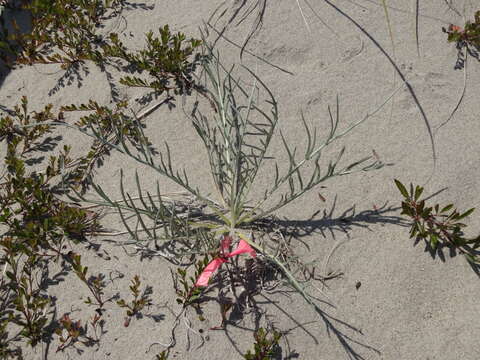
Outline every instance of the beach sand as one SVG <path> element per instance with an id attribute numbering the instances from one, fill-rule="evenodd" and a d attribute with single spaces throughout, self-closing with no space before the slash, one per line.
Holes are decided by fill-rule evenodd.
<path id="1" fill-rule="evenodd" d="M 263 23 L 249 41 L 241 58 L 238 46 L 243 43 L 254 25 L 256 10 L 241 23 L 242 14 L 255 2 L 248 0 L 235 19 L 228 21 L 243 1 L 191 0 L 164 0 L 126 11 L 108 24 L 131 49 L 141 49 L 147 32 L 168 24 L 173 31 L 181 31 L 189 37 L 200 37 L 200 30 L 217 9 L 210 23 L 219 31 L 226 25 L 224 37 L 215 44 L 225 65 L 237 64 L 235 69 L 247 83 L 251 82 L 241 65 L 253 70 L 271 90 L 279 105 L 280 128 L 290 143 L 304 148 L 306 141 L 301 115 L 325 137 L 329 122 L 328 106 L 335 108 L 338 97 L 341 130 L 376 110 L 373 116 L 325 152 L 325 163 L 345 146 L 345 161 L 359 159 L 376 153 L 387 166 L 379 170 L 330 179 L 275 215 L 297 227 L 300 240 L 295 250 L 306 259 L 318 259 L 318 272 L 341 272 L 343 276 L 316 285 L 321 288 L 319 307 L 325 312 L 322 317 L 294 291 L 263 293 L 254 298 L 264 315 L 256 319 L 252 310 L 230 321 L 225 330 L 208 330 L 222 322 L 217 302 L 205 304 L 205 321 L 200 321 L 193 310 L 176 319 L 182 308 L 176 303 L 169 268 L 175 268 L 161 257 L 149 259 L 127 255 L 133 251 L 114 244 L 129 239 L 128 234 L 90 239 L 99 246 L 97 252 L 76 247 L 92 274 L 106 273 L 106 295 L 130 299 L 128 285 L 135 274 L 153 289 L 152 302 L 141 319 L 134 319 L 124 328 L 124 310 L 112 303 L 107 306 L 104 331 L 99 346 L 70 348 L 56 354 L 58 343 L 55 335 L 51 345 L 26 350 L 26 359 L 66 359 L 152 359 L 171 342 L 172 328 L 177 323 L 170 359 L 241 359 L 246 350 L 253 349 L 253 331 L 257 320 L 262 327 L 269 321 L 286 334 L 280 343 L 285 359 L 375 359 L 474 360 L 479 358 L 480 279 L 462 256 L 432 257 L 423 243 L 409 239 L 409 224 L 400 214 L 401 197 L 392 179 L 424 186 L 433 203 L 453 204 L 463 211 L 480 203 L 479 126 L 480 62 L 470 57 L 466 70 L 454 68 L 458 51 L 447 41 L 441 27 L 464 24 L 464 19 L 448 8 L 444 1 L 419 1 L 417 53 L 414 1 L 396 0 L 387 1 L 395 46 L 393 50 L 381 0 L 329 1 L 302 1 L 286 0 L 266 1 Z M 0 86 L 0 105 L 9 110 L 26 94 L 32 110 L 39 110 L 49 103 L 58 106 L 94 100 L 105 105 L 114 101 L 107 74 L 91 64 L 69 79 L 56 65 L 31 66 L 9 72 Z M 175 109 L 160 108 L 148 117 L 148 136 L 161 150 L 163 140 L 170 143 L 175 166 L 186 169 L 193 183 L 207 192 L 214 192 L 206 154 L 178 98 Z M 120 168 L 124 173 L 125 189 L 135 194 L 135 170 L 140 171 L 140 181 L 146 190 L 154 190 L 158 180 L 163 192 L 179 190 L 169 180 L 115 152 L 97 172 L 96 181 L 113 198 L 120 198 Z M 55 318 L 69 311 L 71 318 L 85 320 L 95 311 L 82 303 L 90 293 L 74 274 L 60 275 L 58 283 L 48 289 L 56 296 Z M 61 129 L 62 141 L 73 144 L 75 151 L 85 151 L 91 141 L 76 131 Z M 118 97 L 128 97 L 136 111 L 145 106 L 134 101 L 146 92 L 117 85 Z M 278 132 L 272 143 L 270 154 L 281 164 L 288 161 Z M 469 20 L 476 9 L 469 0 L 456 0 L 453 5 Z M 258 176 L 258 195 L 272 182 L 271 167 Z M 105 227 L 124 231 L 117 214 L 106 215 Z M 480 228 L 476 212 L 467 221 L 467 234 L 475 235 Z M 465 79 L 467 92 L 454 116 L 442 126 L 459 102 Z M 435 160 L 428 126 L 434 136 Z M 119 73 L 110 68 L 112 79 L 118 79 Z M 336 249 L 325 268 L 324 264 L 332 249 Z M 393 92 L 393 99 L 376 111 Z M 217 38 L 211 27 L 209 40 Z M 194 100 L 186 98 L 185 110 Z M 60 267 L 52 264 L 52 276 Z"/>

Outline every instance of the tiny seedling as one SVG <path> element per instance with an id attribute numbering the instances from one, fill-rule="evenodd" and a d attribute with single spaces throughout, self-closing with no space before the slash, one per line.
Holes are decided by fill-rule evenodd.
<path id="1" fill-rule="evenodd" d="M 111 299 L 104 300 L 104 290 L 105 284 L 104 279 L 104 275 L 100 274 L 96 276 L 90 276 L 88 279 L 87 276 L 88 267 L 81 266 L 81 256 L 72 252 L 69 255 L 69 256 L 73 269 L 78 278 L 84 283 L 85 283 L 93 296 L 94 300 L 89 297 L 84 301 L 88 305 L 98 306 L 96 310 L 99 315 L 103 315 L 104 307 L 105 303 Z"/>
<path id="2" fill-rule="evenodd" d="M 87 346 L 91 346 L 91 345 L 99 342 L 99 338 L 93 338 L 87 335 L 88 328 L 88 324 L 82 327 L 81 320 L 73 321 L 68 314 L 64 314 L 59 321 L 59 326 L 55 330 L 55 335 L 56 333 L 61 344 L 57 348 L 56 352 L 62 351 L 71 346 L 75 346 L 76 343 L 79 342 Z M 90 323 L 95 330 L 96 335 L 96 328 L 98 325 L 100 316 L 96 313 Z"/>
<path id="3" fill-rule="evenodd" d="M 200 260 L 194 262 L 194 266 L 195 270 L 193 276 L 188 276 L 187 272 L 188 269 L 177 268 L 176 273 L 171 270 L 173 284 L 177 297 L 176 301 L 184 307 L 192 305 L 199 311 L 199 300 L 201 299 L 202 289 L 195 286 L 195 283 L 211 259 L 207 254 Z"/>
<path id="4" fill-rule="evenodd" d="M 141 282 L 138 275 L 135 275 L 132 280 L 132 284 L 129 288 L 134 298 L 131 303 L 127 303 L 124 299 L 120 299 L 116 302 L 120 307 L 128 309 L 126 311 L 127 316 L 124 323 L 124 327 L 128 327 L 130 323 L 132 317 L 137 316 L 142 311 L 144 307 L 151 304 L 151 300 L 149 296 L 152 292 L 151 287 L 147 287 L 141 294 L 140 289 Z"/>
<path id="5" fill-rule="evenodd" d="M 432 207 L 426 206 L 425 200 L 420 199 L 424 189 L 423 187 L 410 185 L 410 191 L 399 181 L 395 179 L 395 184 L 404 198 L 402 202 L 402 214 L 409 216 L 413 221 L 410 231 L 410 237 L 427 241 L 431 249 L 434 251 L 440 250 L 441 247 L 446 246 L 455 251 L 456 250 L 463 254 L 468 261 L 473 264 L 480 264 L 480 259 L 476 250 L 480 245 L 480 236 L 473 238 L 465 238 L 462 230 L 466 225 L 460 221 L 473 213 L 474 207 L 462 213 L 458 212 L 451 203 L 441 207 L 438 203 Z"/>
<path id="6" fill-rule="evenodd" d="M 160 353 L 156 355 L 155 359 L 158 360 L 168 360 L 168 352 L 169 351 L 165 350 Z"/>
<path id="7" fill-rule="evenodd" d="M 263 328 L 260 328 L 254 332 L 254 340 L 255 340 L 253 353 L 250 350 L 243 356 L 245 360 L 272 360 L 278 351 L 278 343 L 282 336 L 280 332 L 273 330 L 270 331 Z"/>

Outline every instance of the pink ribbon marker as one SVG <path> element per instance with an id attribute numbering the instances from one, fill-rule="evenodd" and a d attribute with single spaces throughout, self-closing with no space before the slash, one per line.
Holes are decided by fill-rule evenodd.
<path id="1" fill-rule="evenodd" d="M 196 287 L 204 286 L 208 286 L 208 282 L 211 277 L 218 269 L 223 263 L 228 262 L 228 258 L 244 253 L 249 253 L 252 257 L 256 258 L 256 252 L 245 240 L 241 239 L 236 249 L 229 253 L 228 251 L 230 247 L 232 239 L 230 236 L 225 236 L 221 242 L 221 257 L 216 258 L 209 263 L 200 275 L 195 284 Z"/>

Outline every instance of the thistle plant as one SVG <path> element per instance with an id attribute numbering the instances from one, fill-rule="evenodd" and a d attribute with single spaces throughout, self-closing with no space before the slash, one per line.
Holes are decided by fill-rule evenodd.
<path id="1" fill-rule="evenodd" d="M 437 204 L 431 207 L 426 206 L 425 200 L 420 199 L 424 189 L 423 187 L 410 185 L 409 192 L 404 185 L 399 181 L 395 179 L 395 184 L 405 199 L 402 202 L 402 213 L 412 218 L 413 222 L 410 231 L 410 237 L 418 239 L 425 240 L 433 251 L 441 250 L 441 248 L 446 246 L 455 251 L 459 251 L 473 265 L 479 266 L 480 262 L 479 254 L 477 250 L 480 246 L 480 236 L 473 238 L 466 238 L 462 230 L 466 225 L 460 221 L 473 213 L 474 207 L 462 213 L 455 209 L 452 203 L 445 206 L 441 206 Z"/>
<path id="2" fill-rule="evenodd" d="M 274 252 L 269 252 L 264 244 L 254 241 L 251 235 L 256 225 L 263 219 L 289 204 L 326 180 L 360 171 L 374 170 L 383 166 L 378 160 L 367 157 L 341 166 L 344 149 L 340 151 L 336 159 L 329 161 L 324 171 L 322 152 L 327 146 L 346 135 L 369 118 L 369 114 L 342 131 L 338 130 L 340 117 L 338 102 L 335 114 L 329 108 L 330 130 L 325 139 L 321 142 L 316 130 L 311 128 L 302 116 L 301 120 L 305 129 L 306 148 L 302 154 L 288 144 L 284 136 L 280 134 L 288 159 L 286 170 L 284 164 L 273 163 L 275 177 L 271 187 L 264 190 L 260 199 L 249 198 L 258 173 L 268 158 L 267 152 L 279 120 L 278 105 L 272 93 L 256 74 L 245 68 L 252 81 L 250 88 L 245 87 L 244 82 L 234 77 L 233 70 L 225 70 L 218 56 L 206 45 L 201 65 L 204 94 L 209 100 L 206 108 L 212 110 L 208 114 L 203 112 L 200 102 L 196 102 L 190 117 L 193 126 L 204 145 L 208 155 L 213 181 L 217 194 L 216 200 L 204 194 L 192 183 L 185 170 L 177 170 L 171 157 L 169 143 L 156 155 L 152 153 L 142 127 L 138 122 L 139 145 L 135 150 L 128 146 L 119 127 L 114 130 L 120 143 L 114 144 L 101 132 L 87 124 L 87 128 L 72 127 L 148 167 L 182 187 L 187 196 L 179 200 L 164 200 L 157 183 L 156 195 L 143 191 L 138 176 L 135 177 L 138 195 L 134 197 L 124 191 L 122 173 L 120 183 L 122 200 L 114 201 L 99 185 L 91 185 L 102 199 L 94 200 L 79 194 L 71 199 L 85 201 L 117 209 L 132 239 L 125 243 L 178 262 L 185 256 L 212 253 L 218 250 L 221 236 L 229 234 L 236 240 L 243 239 L 267 261 L 276 265 L 290 283 L 313 306 L 313 298 L 295 277 L 288 264 L 281 262 Z M 136 225 L 129 224 L 129 216 L 136 218 Z M 263 91 L 267 98 L 263 103 L 260 95 Z M 306 170 L 308 163 L 313 169 L 309 174 Z"/>

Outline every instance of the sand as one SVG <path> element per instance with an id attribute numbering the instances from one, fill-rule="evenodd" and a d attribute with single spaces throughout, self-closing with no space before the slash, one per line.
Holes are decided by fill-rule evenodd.
<path id="1" fill-rule="evenodd" d="M 326 153 L 333 155 L 346 145 L 345 159 L 356 159 L 376 153 L 388 165 L 376 171 L 334 178 L 276 214 L 298 226 L 302 241 L 309 245 L 310 251 L 298 242 L 298 253 L 319 260 L 320 271 L 330 251 L 336 248 L 325 270 L 341 272 L 343 276 L 328 281 L 318 298 L 331 304 L 319 303 L 329 317 L 322 318 L 296 293 L 266 293 L 255 298 L 264 313 L 259 321 L 262 326 L 269 320 L 287 334 L 280 343 L 284 359 L 478 359 L 480 327 L 476 322 L 479 312 L 480 280 L 462 256 L 432 257 L 421 241 L 415 246 L 408 233 L 408 222 L 399 214 L 401 197 L 392 179 L 424 186 L 427 195 L 436 194 L 431 200 L 442 204 L 453 203 L 462 211 L 480 203 L 479 126 L 480 62 L 470 58 L 466 69 L 454 69 L 458 53 L 441 29 L 451 23 L 462 26 L 464 19 L 448 8 L 445 1 L 419 1 L 419 54 L 416 46 L 414 1 L 387 0 L 394 41 L 393 50 L 381 0 L 308 1 L 267 0 L 263 25 L 250 40 L 241 59 L 239 48 L 220 38 L 216 45 L 225 64 L 241 64 L 256 72 L 269 87 L 279 103 L 280 127 L 291 143 L 306 146 L 301 116 L 324 131 L 328 123 L 327 106 L 334 106 L 338 95 L 342 129 L 375 110 L 395 91 L 395 97 L 368 120 Z M 128 327 L 123 326 L 124 312 L 113 304 L 107 306 L 105 329 L 99 346 L 70 348 L 55 354 L 58 343 L 55 335 L 51 344 L 26 352 L 27 359 L 152 359 L 169 343 L 180 306 L 176 303 L 168 263 L 159 256 L 149 260 L 129 255 L 113 242 L 129 240 L 127 235 L 91 239 L 100 246 L 97 254 L 77 247 L 92 272 L 107 274 L 106 295 L 129 298 L 128 285 L 135 273 L 153 289 L 152 305 Z M 219 6 L 211 23 L 219 30 L 226 25 L 225 38 L 241 45 L 252 28 L 256 12 L 239 24 L 240 15 L 256 1 L 247 1 L 235 21 L 226 21 L 244 1 L 190 0 L 165 0 L 145 3 L 146 7 L 124 11 L 122 20 L 110 24 L 133 50 L 142 48 L 144 33 L 169 23 L 171 29 L 199 37 L 199 30 Z M 108 105 L 113 98 L 106 74 L 90 64 L 87 72 L 71 79 L 62 78 L 63 70 L 54 66 L 34 66 L 12 71 L 1 78 L 0 99 L 2 109 L 10 109 L 26 94 L 33 109 L 38 110 L 48 103 L 59 105 L 95 100 Z M 217 303 L 206 304 L 206 322 L 200 322 L 193 311 L 179 318 L 170 359 L 239 359 L 253 345 L 254 313 L 230 321 L 225 330 L 208 330 L 221 322 Z M 200 188 L 212 191 L 206 155 L 178 100 L 176 109 L 161 108 L 148 117 L 149 135 L 155 144 L 174 143 L 172 155 L 180 169 L 183 165 Z M 178 190 L 171 182 L 115 153 L 98 172 L 97 181 L 114 199 L 119 197 L 120 168 L 124 171 L 126 189 L 133 192 L 135 168 L 141 173 L 141 181 L 146 189 L 153 189 L 158 179 L 164 191 Z M 81 302 L 89 295 L 86 287 L 71 274 L 62 276 L 51 290 L 56 297 L 55 318 L 67 312 L 84 322 L 94 311 Z M 88 139 L 71 130 L 61 132 L 65 142 L 73 142 L 77 149 L 88 147 Z M 451 3 L 467 18 L 473 17 L 474 1 L 456 0 Z M 272 153 L 280 163 L 288 158 L 277 135 L 272 145 Z M 476 234 L 480 228 L 476 212 L 468 220 L 467 233 Z M 145 92 L 118 86 L 120 95 L 135 99 Z M 116 215 L 105 218 L 106 227 L 124 230 Z M 466 80 L 466 93 L 455 115 L 443 125 L 457 105 Z M 262 190 L 272 180 L 267 171 L 257 183 Z M 436 161 L 426 123 L 433 133 Z M 132 101 L 132 105 L 140 110 L 141 105 Z M 318 191 L 327 201 L 319 201 Z"/>

